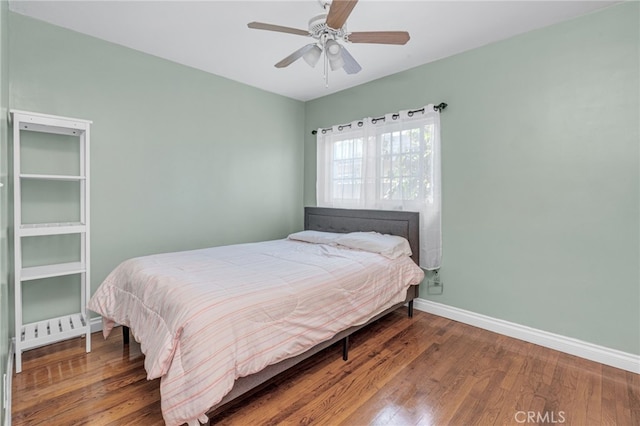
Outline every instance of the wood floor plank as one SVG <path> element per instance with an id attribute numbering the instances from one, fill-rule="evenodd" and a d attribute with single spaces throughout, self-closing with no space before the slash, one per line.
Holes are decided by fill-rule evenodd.
<path id="1" fill-rule="evenodd" d="M 429 362 L 431 358 L 439 351 L 439 345 L 433 342 L 429 347 L 411 362 L 399 371 L 392 379 L 369 398 L 362 401 L 357 409 L 341 422 L 345 425 L 352 425 L 361 422 L 368 424 L 378 424 L 395 423 L 400 419 L 414 419 L 416 424 L 420 424 L 420 420 L 430 416 L 429 406 L 420 402 L 430 397 L 430 392 L 437 388 L 438 384 L 433 378 L 426 376 L 421 376 L 422 370 L 416 367 Z M 385 407 L 382 411 L 379 407 Z"/>
<path id="2" fill-rule="evenodd" d="M 566 424 L 632 426 L 640 425 L 640 376 L 418 311 L 410 320 L 404 310 L 398 310 L 352 336 L 348 362 L 342 361 L 340 344 L 330 347 L 275 379 L 262 390 L 214 417 L 213 424 L 220 425 L 485 425 L 522 424 L 528 415 L 547 416 L 536 420 L 534 424 L 560 423 L 562 413 Z M 75 339 L 24 352 L 22 374 L 13 374 L 12 417 L 14 425 L 89 425 L 94 426 L 161 425 L 159 380 L 147 381 L 143 365 L 144 359 L 137 342 L 123 348 L 119 331 L 105 340 L 99 333 L 92 335 L 92 353 L 84 353 L 84 339 Z"/>
<path id="3" fill-rule="evenodd" d="M 350 415 L 357 408 L 360 401 L 370 398 L 403 368 L 425 350 L 428 345 L 429 337 L 434 331 L 422 326 L 419 330 L 406 329 L 403 333 L 398 334 L 384 344 L 385 350 L 379 352 L 377 356 L 371 357 L 365 364 L 360 367 L 365 374 L 352 374 L 348 381 L 345 381 L 338 391 L 333 390 L 317 396 L 316 401 L 320 402 L 319 406 L 331 407 L 320 412 L 312 414 L 307 406 L 305 411 L 321 422 L 341 422 Z M 359 359 L 354 351 L 354 359 Z M 337 405 L 331 401 L 338 401 Z"/>

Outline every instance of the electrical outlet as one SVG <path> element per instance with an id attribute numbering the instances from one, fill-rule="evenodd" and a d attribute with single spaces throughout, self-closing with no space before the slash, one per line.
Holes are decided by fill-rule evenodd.
<path id="1" fill-rule="evenodd" d="M 444 285 L 440 278 L 439 274 L 437 272 L 428 280 L 427 285 L 427 294 L 432 295 L 439 295 L 443 294 Z"/>

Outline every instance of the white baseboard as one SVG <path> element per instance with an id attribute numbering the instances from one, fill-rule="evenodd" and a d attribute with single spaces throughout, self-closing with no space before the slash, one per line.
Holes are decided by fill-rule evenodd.
<path id="1" fill-rule="evenodd" d="M 102 317 L 94 317 L 96 318 L 91 318 L 89 323 L 90 325 L 91 333 L 96 333 L 94 332 L 102 331 L 103 326 L 102 323 Z"/>
<path id="2" fill-rule="evenodd" d="M 413 303 L 416 309 L 504 335 L 556 350 L 603 364 L 640 374 L 640 356 L 597 345 L 576 339 L 536 329 L 518 324 L 498 319 L 424 299 L 419 298 Z"/>
<path id="3" fill-rule="evenodd" d="M 6 385 L 4 398 L 6 402 L 4 415 L 4 426 L 11 426 L 12 392 L 13 361 L 14 359 L 14 346 L 12 341 L 9 342 L 9 348 L 7 356 L 6 375 Z"/>

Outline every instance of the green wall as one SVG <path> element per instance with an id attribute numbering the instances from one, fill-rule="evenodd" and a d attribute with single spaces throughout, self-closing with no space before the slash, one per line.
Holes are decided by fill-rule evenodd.
<path id="1" fill-rule="evenodd" d="M 11 108 L 94 120 L 91 130 L 91 226 L 92 286 L 93 290 L 120 261 L 138 255 L 284 237 L 302 225 L 304 104 L 299 102 L 35 20 L 9 12 L 10 74 L 10 104 Z M 28 283 L 24 320 L 33 321 L 48 316 L 73 312 L 77 305 L 59 278 L 46 282 Z"/>
<path id="2" fill-rule="evenodd" d="M 7 156 L 8 152 L 7 148 L 9 131 L 7 116 L 9 102 L 8 91 L 9 84 L 8 73 L 8 60 L 9 56 L 8 43 L 8 1 L 0 0 L 0 181 L 4 186 L 0 191 L 0 382 L 5 373 L 12 374 L 6 371 L 7 359 L 9 347 L 9 307 L 8 284 L 8 268 L 7 219 L 8 209 L 7 196 L 8 190 L 7 169 L 8 163 Z M 4 387 L 0 385 L 0 424 L 4 424 L 5 410 L 1 401 L 4 401 Z"/>
<path id="3" fill-rule="evenodd" d="M 440 296 L 428 296 L 423 285 L 421 297 L 455 307 L 631 353 L 640 355 L 639 198 L 639 2 L 630 2 L 576 19 L 489 45 L 306 103 L 305 158 L 305 204 L 315 205 L 315 137 L 310 135 L 311 129 L 443 101 L 450 105 L 442 114 L 443 230 L 443 262 L 441 272 L 445 292 Z"/>

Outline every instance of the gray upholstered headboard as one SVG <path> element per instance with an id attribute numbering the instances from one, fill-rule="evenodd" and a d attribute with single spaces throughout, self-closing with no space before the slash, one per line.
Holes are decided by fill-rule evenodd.
<path id="1" fill-rule="evenodd" d="M 311 230 L 340 233 L 357 232 L 368 232 L 373 231 L 381 233 L 402 236 L 408 240 L 412 251 L 412 258 L 417 265 L 419 261 L 419 213 L 415 212 L 382 210 L 339 209 L 332 208 L 305 207 L 305 217 L 304 226 L 305 230 Z"/>

